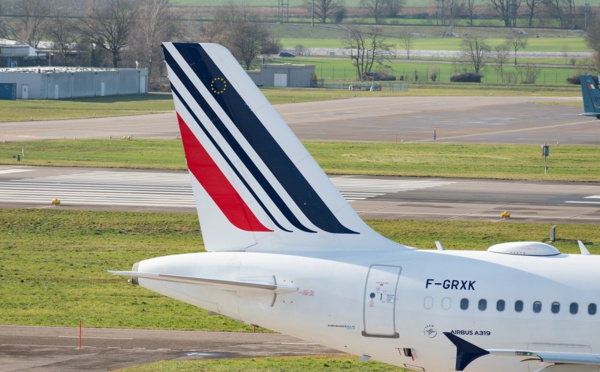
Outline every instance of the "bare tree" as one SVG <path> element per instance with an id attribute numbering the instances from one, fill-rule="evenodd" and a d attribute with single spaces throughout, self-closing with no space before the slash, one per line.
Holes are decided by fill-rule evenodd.
<path id="1" fill-rule="evenodd" d="M 303 7 L 308 10 L 309 14 L 312 14 L 313 6 L 314 3 L 314 14 L 317 19 L 322 23 L 326 23 L 328 18 L 334 17 L 337 12 L 344 8 L 342 3 L 338 0 L 304 0 Z"/>
<path id="2" fill-rule="evenodd" d="M 70 65 L 68 56 L 70 53 L 74 53 L 81 38 L 81 33 L 77 26 L 77 21 L 69 17 L 71 16 L 68 8 L 58 8 L 52 10 L 53 17 L 52 22 L 47 23 L 44 29 L 44 33 L 53 44 L 53 59 L 52 63 L 55 65 Z"/>
<path id="3" fill-rule="evenodd" d="M 533 20 L 535 16 L 538 12 L 540 6 L 541 0 L 525 0 L 528 11 L 528 27 L 531 28 L 533 27 Z"/>
<path id="4" fill-rule="evenodd" d="M 407 59 L 410 59 L 410 53 L 412 49 L 414 37 L 413 33 L 411 32 L 409 28 L 403 28 L 400 35 L 402 44 L 403 44 L 405 51 L 406 51 Z"/>
<path id="5" fill-rule="evenodd" d="M 473 25 L 474 13 L 475 8 L 475 4 L 476 0 L 466 0 L 465 4 L 466 8 L 469 18 L 469 24 L 472 28 Z"/>
<path id="6" fill-rule="evenodd" d="M 510 52 L 509 47 L 505 42 L 495 47 L 494 64 L 494 68 L 499 72 L 501 82 L 505 84 L 504 68 L 509 58 Z"/>
<path id="7" fill-rule="evenodd" d="M 169 0 L 147 0 L 137 13 L 137 19 L 135 28 L 135 32 L 132 36 L 131 48 L 135 59 L 141 67 L 147 67 L 150 80 L 156 80 L 161 77 L 162 70 L 163 54 L 161 48 L 161 43 L 172 39 L 178 37 L 182 36 L 182 31 L 169 5 Z"/>
<path id="8" fill-rule="evenodd" d="M 379 24 L 384 16 L 385 12 L 386 4 L 386 0 L 361 0 L 360 5 L 367 9 L 371 16 L 373 16 L 376 24 Z"/>
<path id="9" fill-rule="evenodd" d="M 596 69 L 596 70 L 600 71 L 600 17 L 596 16 L 589 23 L 585 39 L 586 44 L 595 52 L 592 58 L 592 61 Z"/>
<path id="10" fill-rule="evenodd" d="M 564 10 L 563 6 L 564 4 L 564 0 L 541 0 L 544 6 L 550 17 L 558 19 L 561 26 L 563 28 L 565 23 Z"/>
<path id="11" fill-rule="evenodd" d="M 514 52 L 514 64 L 516 67 L 517 63 L 517 51 L 526 47 L 528 43 L 528 39 L 527 36 L 522 33 L 517 33 L 510 36 L 512 37 L 507 37 L 505 40 L 506 45 Z"/>
<path id="12" fill-rule="evenodd" d="M 574 0 L 541 0 L 550 16 L 558 19 L 560 23 L 561 27 L 568 27 L 573 26 L 574 22 L 575 12 L 575 4 Z"/>
<path id="13" fill-rule="evenodd" d="M 250 7 L 246 6 L 239 6 L 230 0 L 226 5 L 221 8 L 211 26 L 214 39 L 213 41 L 221 43 L 228 47 L 234 56 L 249 70 L 255 58 L 260 54 L 267 54 L 276 53 L 281 47 L 278 39 L 272 37 L 263 23 L 259 22 L 258 17 L 250 11 Z"/>
<path id="14" fill-rule="evenodd" d="M 121 60 L 121 53 L 129 44 L 131 34 L 137 18 L 137 9 L 133 1 L 127 0 L 92 0 L 90 3 L 86 13 L 86 17 L 80 22 L 80 30 L 86 38 L 98 48 L 105 50 L 110 54 L 112 66 L 116 68 Z"/>
<path id="15" fill-rule="evenodd" d="M 461 49 L 461 57 L 468 67 L 472 69 L 475 74 L 480 75 L 483 68 L 487 65 L 491 50 L 491 49 L 484 39 L 475 35 L 468 35 L 463 38 L 460 45 Z"/>
<path id="16" fill-rule="evenodd" d="M 350 56 L 356 69 L 358 79 L 362 80 L 366 73 L 371 72 L 373 66 L 377 64 L 381 66 L 393 56 L 391 49 L 394 45 L 387 42 L 381 28 L 377 27 L 372 27 L 367 30 L 356 25 L 352 25 L 344 28 L 343 40 L 344 48 L 350 51 Z"/>
<path id="17" fill-rule="evenodd" d="M 520 8 L 521 0 L 489 0 L 489 6 L 498 17 L 500 19 L 504 22 L 505 27 L 515 27 L 518 11 L 519 6 Z"/>
<path id="18" fill-rule="evenodd" d="M 397 17 L 400 13 L 405 4 L 405 0 L 387 0 L 385 4 L 384 13 L 387 17 L 392 18 Z"/>
<path id="19" fill-rule="evenodd" d="M 37 48 L 41 40 L 43 28 L 50 10 L 50 0 L 20 0 L 13 4 L 16 16 L 13 19 L 11 32 L 12 32 L 18 41 L 25 43 L 35 48 Z"/>
<path id="20" fill-rule="evenodd" d="M 8 38 L 8 33 L 9 35 L 8 29 L 8 25 L 5 18 L 4 17 L 4 7 L 2 2 L 0 2 L 0 38 Z"/>

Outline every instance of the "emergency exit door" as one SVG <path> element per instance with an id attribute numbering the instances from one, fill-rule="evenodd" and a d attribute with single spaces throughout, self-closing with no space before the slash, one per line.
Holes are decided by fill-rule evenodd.
<path id="1" fill-rule="evenodd" d="M 402 267 L 382 265 L 372 265 L 369 270 L 365 286 L 364 299 L 364 328 L 362 335 L 366 337 L 375 337 L 398 338 L 400 334 L 396 331 L 395 318 L 397 286 Z"/>

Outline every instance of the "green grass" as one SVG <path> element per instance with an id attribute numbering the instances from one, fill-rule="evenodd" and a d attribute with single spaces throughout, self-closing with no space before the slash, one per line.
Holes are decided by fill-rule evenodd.
<path id="1" fill-rule="evenodd" d="M 85 327 L 104 327 L 227 331 L 248 331 L 252 328 L 224 318 L 209 316 L 205 311 L 128 284 L 125 278 L 108 274 L 106 270 L 129 270 L 132 264 L 143 259 L 171 254 L 201 251 L 203 247 L 196 214 L 71 211 L 57 207 L 50 209 L 2 209 L 0 220 L 0 324 L 16 325 L 75 326 L 81 319 Z M 541 240 L 548 236 L 550 224 L 475 222 L 441 221 L 378 221 L 367 221 L 375 229 L 391 239 L 413 246 L 433 249 L 435 240 L 442 239 L 446 249 L 482 250 L 493 244 L 505 241 Z M 600 230 L 596 226 L 578 225 L 560 225 L 559 239 L 585 239 L 592 253 L 599 254 Z M 564 252 L 577 252 L 577 245 L 572 242 L 557 242 L 555 246 Z"/>
<path id="2" fill-rule="evenodd" d="M 324 142 L 313 141 L 304 143 L 308 150 L 323 169 L 330 174 L 340 174 L 472 178 L 599 182 L 600 178 L 597 168 L 600 161 L 600 153 L 595 146 L 551 146 L 551 154 L 546 164 L 542 160 L 539 145 L 454 144 L 438 143 Z M 0 164 L 17 164 L 11 155 L 20 153 L 23 147 L 26 155 L 19 165 L 107 167 L 170 169 L 186 169 L 181 142 L 176 140 L 68 140 L 34 141 L 0 143 Z M 544 164 L 550 167 L 547 175 L 543 171 Z"/>
<path id="3" fill-rule="evenodd" d="M 132 95 L 61 100 L 20 100 L 14 101 L 0 100 L 0 122 L 8 122 L 38 120 L 54 120 L 80 118 L 122 116 L 146 114 L 174 110 L 174 106 L 171 94 L 159 93 L 151 93 L 143 95 Z"/>
<path id="4" fill-rule="evenodd" d="M 23 148 L 25 156 L 19 164 L 26 165 L 59 166 L 79 166 L 131 168 L 168 169 L 186 169 L 185 158 L 181 141 L 177 140 L 161 140 L 139 139 L 129 140 L 119 139 L 93 140 L 82 139 L 78 140 L 57 140 L 12 142 L 0 143 L 0 164 L 15 164 L 11 154 L 20 154 Z"/>
<path id="5" fill-rule="evenodd" d="M 331 372 L 354 370 L 376 372 L 409 371 L 404 369 L 386 364 L 372 361 L 364 362 L 359 362 L 357 356 L 347 355 L 315 355 L 317 356 L 298 357 L 241 358 L 233 359 L 198 360 L 190 361 L 163 361 L 146 365 L 127 368 L 120 371 L 125 372 L 160 371 L 204 371 L 219 372 L 223 371 L 266 372 L 278 372 L 282 371 L 291 372 L 318 371 L 326 370 Z"/>
<path id="6" fill-rule="evenodd" d="M 591 52 L 591 50 L 587 45 L 583 37 L 550 37 L 546 38 L 528 38 L 528 45 L 520 51 L 529 52 L 554 52 L 558 53 L 571 52 Z M 298 25 L 281 24 L 279 28 L 290 27 L 290 33 L 296 32 L 296 36 L 282 37 L 280 41 L 285 48 L 294 48 L 298 45 L 302 45 L 307 48 L 343 48 L 344 44 L 341 38 L 342 34 L 341 30 L 329 30 L 330 38 L 323 38 L 322 31 L 324 30 L 320 29 L 321 37 L 316 39 L 311 33 L 309 37 L 303 37 L 301 33 L 298 35 Z M 451 38 L 430 37 L 424 38 L 414 38 L 411 49 L 414 51 L 419 50 L 446 50 L 457 51 L 461 49 L 460 44 L 463 39 L 459 37 Z M 386 42 L 394 45 L 393 49 L 403 50 L 404 48 L 402 40 L 399 35 L 401 28 L 395 28 L 388 27 L 386 30 Z M 492 30 L 464 28 L 460 30 L 455 30 L 456 33 L 468 33 L 486 36 Z M 500 37 L 486 37 L 486 42 L 492 49 L 497 46 L 505 43 L 505 36 Z M 419 28 L 414 32 L 420 32 Z M 281 31 L 285 34 L 286 30 Z M 505 29 L 500 32 L 504 33 Z"/>
<path id="7" fill-rule="evenodd" d="M 396 77 L 404 76 L 413 83 L 415 74 L 418 75 L 418 81 L 430 81 L 430 77 L 433 72 L 437 72 L 437 83 L 449 83 L 451 77 L 457 74 L 457 66 L 452 63 L 431 61 L 427 63 L 421 62 L 413 62 L 409 60 L 387 62 L 385 71 Z M 315 73 L 319 79 L 334 80 L 357 81 L 356 70 L 349 59 L 330 59 L 296 58 L 296 63 L 315 65 Z M 541 67 L 536 83 L 542 85 L 568 85 L 567 78 L 579 75 L 587 70 L 567 66 L 565 67 Z M 482 84 L 495 84 L 502 83 L 498 70 L 490 65 L 485 67 L 482 73 L 483 77 Z M 509 64 L 504 67 L 504 74 L 518 73 L 520 67 Z M 399 80 L 388 84 L 398 84 Z M 544 90 L 540 87 L 535 87 L 540 91 Z M 517 83 L 520 83 L 522 79 L 518 78 Z M 412 84 L 409 88 L 412 93 Z M 511 84 L 511 88 L 516 86 Z"/>

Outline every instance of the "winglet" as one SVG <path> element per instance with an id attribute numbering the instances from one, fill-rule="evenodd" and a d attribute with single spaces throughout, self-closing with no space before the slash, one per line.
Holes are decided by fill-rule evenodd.
<path id="1" fill-rule="evenodd" d="M 449 332 L 444 332 L 444 335 L 456 346 L 457 350 L 456 362 L 455 371 L 462 371 L 472 362 L 478 358 L 485 355 L 489 354 L 490 352 L 475 345 L 470 343 L 463 339 Z"/>

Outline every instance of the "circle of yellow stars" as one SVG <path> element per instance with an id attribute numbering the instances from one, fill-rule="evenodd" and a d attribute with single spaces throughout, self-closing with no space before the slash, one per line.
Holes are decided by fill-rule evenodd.
<path id="1" fill-rule="evenodd" d="M 225 79 L 221 77 L 215 77 L 211 82 L 211 89 L 214 94 L 221 94 L 225 92 L 227 88 L 227 83 Z"/>

